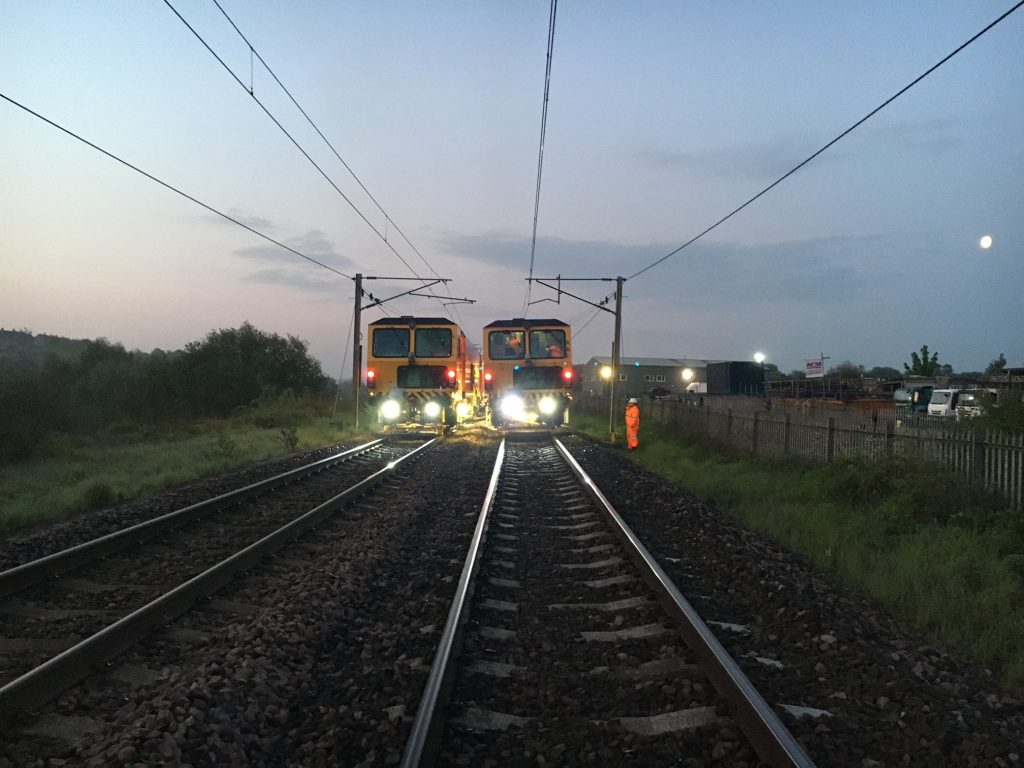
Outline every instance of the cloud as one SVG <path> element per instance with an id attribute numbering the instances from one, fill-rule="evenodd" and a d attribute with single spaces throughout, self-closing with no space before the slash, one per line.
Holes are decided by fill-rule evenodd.
<path id="1" fill-rule="evenodd" d="M 279 285 L 304 291 L 337 293 L 347 291 L 351 292 L 350 281 L 320 269 L 262 269 L 248 275 L 246 279 L 252 282 L 271 285 Z"/>
<path id="2" fill-rule="evenodd" d="M 278 246 L 269 243 L 236 250 L 233 255 L 257 263 L 275 265 L 268 268 L 261 268 L 247 276 L 247 280 L 258 283 L 280 285 L 306 292 L 321 292 L 336 291 L 342 283 L 348 283 L 342 277 L 310 262 L 303 260 L 297 255 Z M 312 230 L 301 235 L 280 241 L 298 252 L 340 271 L 352 266 L 352 261 L 338 253 L 331 242 L 321 230 Z"/>
<path id="3" fill-rule="evenodd" d="M 283 244 L 305 255 L 339 269 L 352 265 L 352 261 L 338 253 L 331 242 L 321 230 L 312 230 L 304 234 L 281 240 Z M 271 243 L 257 245 L 233 251 L 233 255 L 254 261 L 284 263 L 294 263 L 299 257 L 293 253 Z"/>
<path id="4" fill-rule="evenodd" d="M 645 150 L 634 154 L 636 159 L 649 166 L 675 175 L 727 177 L 745 180 L 770 180 L 780 177 L 817 150 L 824 142 L 815 145 L 813 141 L 781 139 L 771 142 L 737 145 L 691 152 L 685 152 L 668 149 Z M 831 150 L 827 154 L 815 159 L 816 163 L 826 158 L 834 161 L 842 157 L 841 153 Z"/>
<path id="5" fill-rule="evenodd" d="M 893 271 L 891 255 L 876 236 L 811 238 L 759 246 L 717 242 L 698 242 L 627 283 L 626 291 L 637 296 L 709 306 L 725 302 L 764 303 L 775 301 L 818 304 L 851 301 L 865 294 L 871 281 Z M 679 243 L 622 244 L 611 241 L 575 241 L 559 238 L 538 239 L 537 264 L 556 263 L 563 278 L 600 278 L 629 277 L 677 248 Z M 439 244 L 453 255 L 480 263 L 506 267 L 525 276 L 529 265 L 529 238 L 498 235 L 450 236 Z M 595 292 L 568 283 L 564 289 L 590 296 Z M 551 270 L 537 269 L 534 277 L 555 277 Z M 611 283 L 599 287 L 601 293 L 611 293 L 614 287 Z"/>
<path id="6" fill-rule="evenodd" d="M 229 216 L 236 221 L 258 231 L 266 233 L 267 231 L 275 229 L 274 224 L 269 220 L 265 218 L 256 216 L 248 216 L 236 210 L 233 209 L 227 212 Z M 221 216 L 211 214 L 200 217 L 209 223 L 233 227 L 238 226 Z"/>
<path id="7" fill-rule="evenodd" d="M 960 123 L 950 118 L 935 118 L 926 120 L 893 122 L 866 126 L 867 133 L 901 151 L 921 152 L 933 156 L 939 154 L 948 154 L 962 145 L 962 138 L 956 133 Z"/>

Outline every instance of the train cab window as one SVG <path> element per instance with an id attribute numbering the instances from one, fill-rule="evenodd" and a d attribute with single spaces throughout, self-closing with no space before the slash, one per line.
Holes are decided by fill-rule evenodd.
<path id="1" fill-rule="evenodd" d="M 372 345 L 372 352 L 375 357 L 408 357 L 410 350 L 410 332 L 408 328 L 378 328 L 373 330 Z"/>
<path id="2" fill-rule="evenodd" d="M 564 359 L 566 355 L 565 331 L 558 329 L 550 329 L 548 330 L 531 330 L 529 334 L 530 357 L 534 359 Z"/>
<path id="3" fill-rule="evenodd" d="M 415 353 L 417 358 L 450 358 L 452 354 L 452 331 L 448 328 L 418 328 L 415 332 Z"/>
<path id="4" fill-rule="evenodd" d="M 511 331 L 491 331 L 488 336 L 488 354 L 491 360 L 505 360 L 524 359 L 525 355 L 525 332 L 520 330 Z"/>

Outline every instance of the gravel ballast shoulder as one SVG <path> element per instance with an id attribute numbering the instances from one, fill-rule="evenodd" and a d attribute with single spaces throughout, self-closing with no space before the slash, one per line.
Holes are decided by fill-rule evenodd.
<path id="1" fill-rule="evenodd" d="M 871 603 L 810 566 L 806 561 L 740 527 L 730 518 L 615 452 L 582 439 L 569 439 L 569 445 L 587 471 L 599 481 L 613 503 L 692 603 L 722 640 L 724 645 L 771 704 L 806 708 L 809 712 L 798 718 L 784 711 L 783 718 L 820 766 L 1024 766 L 1024 692 L 1001 691 L 988 672 L 956 660 L 884 614 Z"/>

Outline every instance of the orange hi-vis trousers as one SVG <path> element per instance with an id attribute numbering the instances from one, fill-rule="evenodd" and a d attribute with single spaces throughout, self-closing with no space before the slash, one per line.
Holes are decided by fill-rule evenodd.
<path id="1" fill-rule="evenodd" d="M 631 450 L 638 448 L 639 442 L 640 413 L 638 405 L 629 404 L 626 409 L 625 416 L 626 436 L 627 448 Z"/>

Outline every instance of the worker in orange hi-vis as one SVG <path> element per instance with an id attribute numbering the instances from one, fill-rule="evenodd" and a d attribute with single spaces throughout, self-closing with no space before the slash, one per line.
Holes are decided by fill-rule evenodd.
<path id="1" fill-rule="evenodd" d="M 637 450 L 639 443 L 640 411 L 637 398 L 629 398 L 625 412 L 625 419 L 627 450 Z"/>

